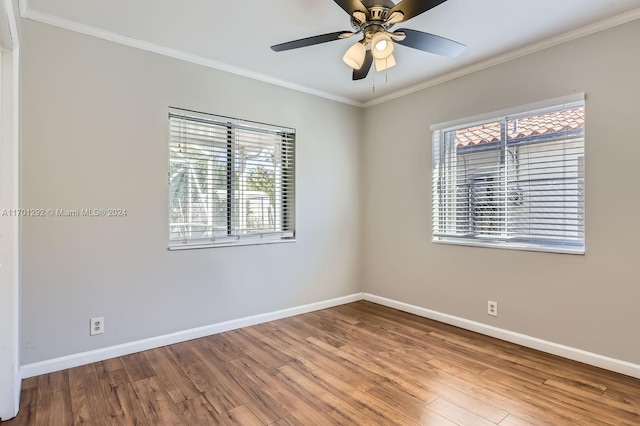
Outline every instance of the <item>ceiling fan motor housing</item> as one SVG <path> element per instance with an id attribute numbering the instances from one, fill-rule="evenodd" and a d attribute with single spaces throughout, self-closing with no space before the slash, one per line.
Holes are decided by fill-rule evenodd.
<path id="1" fill-rule="evenodd" d="M 370 15 L 370 21 L 377 21 L 381 22 L 385 20 L 387 16 L 389 9 L 385 7 L 376 6 L 368 8 Z"/>
<path id="2" fill-rule="evenodd" d="M 393 1 L 389 0 L 362 0 L 362 3 L 368 12 L 368 16 L 359 11 L 354 13 L 351 18 L 351 24 L 358 34 L 360 31 L 365 37 L 366 42 L 370 41 L 371 37 L 377 32 L 387 32 L 390 28 L 394 26 L 395 22 L 387 22 L 390 16 L 389 12 L 395 5 Z"/>
<path id="3" fill-rule="evenodd" d="M 376 7 L 388 9 L 394 8 L 395 4 L 393 1 L 389 0 L 362 0 L 363 5 L 368 9 L 369 9 Z"/>

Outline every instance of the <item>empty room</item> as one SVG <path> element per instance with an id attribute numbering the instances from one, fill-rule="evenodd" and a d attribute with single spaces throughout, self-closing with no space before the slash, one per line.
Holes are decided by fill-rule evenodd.
<path id="1" fill-rule="evenodd" d="M 640 57 L 640 0 L 581 1 L 369 0 L 244 1 L 198 0 L 1 0 L 0 27 L 0 417 L 3 426 L 28 425 L 640 425 L 640 364 L 639 181 Z"/>

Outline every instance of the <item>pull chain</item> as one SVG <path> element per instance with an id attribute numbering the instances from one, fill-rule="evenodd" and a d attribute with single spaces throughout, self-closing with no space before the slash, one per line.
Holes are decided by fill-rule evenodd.
<path id="1" fill-rule="evenodd" d="M 386 66 L 385 71 L 385 83 L 388 84 L 388 57 L 386 58 L 385 59 Z"/>

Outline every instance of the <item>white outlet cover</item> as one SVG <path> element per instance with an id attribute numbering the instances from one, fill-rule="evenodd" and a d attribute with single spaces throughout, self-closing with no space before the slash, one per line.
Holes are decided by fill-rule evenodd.
<path id="1" fill-rule="evenodd" d="M 94 318 L 91 318 L 90 323 L 90 335 L 92 336 L 105 333 L 104 332 L 104 317 L 98 317 Z"/>
<path id="2" fill-rule="evenodd" d="M 498 315 L 498 306 L 497 302 L 491 301 L 489 301 L 488 304 L 488 315 L 497 317 Z"/>

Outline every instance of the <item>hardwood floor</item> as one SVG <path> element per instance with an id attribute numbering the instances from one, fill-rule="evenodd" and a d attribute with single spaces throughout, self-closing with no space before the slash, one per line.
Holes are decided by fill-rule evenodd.
<path id="1" fill-rule="evenodd" d="M 331 425 L 346 424 L 369 425 L 640 425 L 640 380 L 588 366 L 363 301 L 84 366 L 24 380 L 19 417 L 2 425 L 111 425 Z"/>

